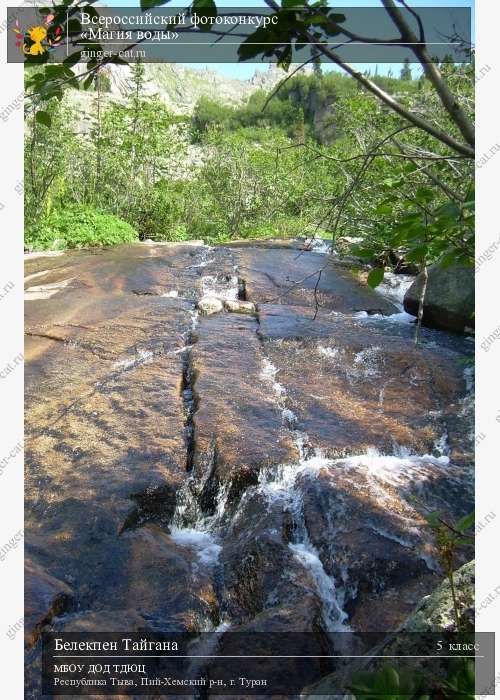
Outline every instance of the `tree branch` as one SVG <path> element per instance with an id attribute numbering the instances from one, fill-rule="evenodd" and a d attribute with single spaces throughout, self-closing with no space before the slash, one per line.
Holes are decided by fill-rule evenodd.
<path id="1" fill-rule="evenodd" d="M 459 202 L 463 201 L 462 197 L 452 189 L 426 166 L 420 166 L 417 159 L 407 154 L 407 158 L 415 165 L 436 185 L 451 199 Z M 395 138 L 392 138 L 393 142 L 404 154 L 404 146 Z"/>
<path id="2" fill-rule="evenodd" d="M 335 52 L 331 51 L 328 47 L 318 44 L 319 50 L 331 60 L 342 68 L 368 90 L 394 111 L 415 126 L 426 132 L 456 152 L 471 159 L 474 158 L 474 149 L 469 145 L 460 142 L 447 133 L 434 126 L 426 120 L 408 109 L 401 104 L 357 69 L 343 61 Z M 309 40 L 314 41 L 310 34 L 308 36 Z"/>
<path id="3" fill-rule="evenodd" d="M 449 134 L 434 126 L 424 118 L 407 108 L 396 100 L 356 68 L 342 60 L 338 54 L 316 38 L 306 30 L 303 35 L 307 42 L 316 46 L 319 52 L 336 64 L 385 104 L 402 117 L 414 125 L 423 130 L 456 152 L 469 158 L 474 158 L 474 151 L 473 126 L 464 130 L 468 135 L 465 144 L 458 141 Z M 417 54 L 424 71 L 429 71 L 429 78 L 436 89 L 445 107 L 456 124 L 458 111 L 463 114 L 463 118 L 468 122 L 467 118 L 458 105 L 448 87 L 444 82 L 437 68 L 431 64 L 426 64 L 425 60 L 431 60 L 426 52 L 421 57 Z M 273 0 L 266 0 L 266 4 L 274 10 L 279 11 L 281 7 Z M 388 4 L 397 10 L 391 0 L 383 0 L 384 4 Z M 435 85 L 436 73 L 439 78 Z M 470 140 L 470 130 L 472 130 L 472 140 Z M 418 40 L 412 34 L 414 41 Z M 450 104 L 454 105 L 452 110 Z"/>
<path id="4" fill-rule="evenodd" d="M 457 126 L 467 143 L 473 148 L 475 141 L 474 125 L 459 104 L 441 74 L 438 67 L 429 54 L 425 44 L 419 44 L 417 38 L 406 21 L 399 8 L 394 4 L 393 0 L 382 0 L 383 4 L 395 25 L 400 31 L 405 43 L 409 43 L 411 49 L 421 64 L 426 76 L 437 92 L 443 106 L 456 126 Z"/>

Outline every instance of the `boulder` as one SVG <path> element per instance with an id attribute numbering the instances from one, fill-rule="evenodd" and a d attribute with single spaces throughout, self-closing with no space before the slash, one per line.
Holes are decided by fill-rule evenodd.
<path id="1" fill-rule="evenodd" d="M 233 503 L 250 484 L 255 484 L 262 468 L 270 464 L 278 464 L 295 460 L 297 453 L 290 435 L 283 430 L 282 417 L 264 372 L 265 358 L 257 335 L 258 323 L 253 317 L 230 314 L 221 314 L 209 319 L 202 318 L 197 328 L 197 341 L 191 352 L 191 373 L 195 377 L 194 392 L 196 410 L 193 417 L 194 437 L 193 466 L 193 483 L 203 510 L 212 513 L 216 505 L 216 499 L 221 487 L 228 489 L 228 502 Z"/>
<path id="2" fill-rule="evenodd" d="M 438 265 L 432 265 L 428 271 L 428 280 L 424 303 L 423 325 L 461 332 L 474 326 L 474 320 L 473 316 L 475 300 L 474 289 L 474 271 L 472 267 L 460 265 L 453 265 L 447 268 L 443 268 Z M 416 316 L 418 312 L 419 300 L 424 280 L 422 272 L 407 291 L 404 298 L 404 308 L 406 312 Z"/>
<path id="3" fill-rule="evenodd" d="M 432 593 L 421 600 L 415 611 L 404 624 L 402 629 L 406 632 L 417 633 L 439 632 L 445 630 L 452 632 L 457 632 L 454 616 L 453 599 L 449 580 L 446 577 Z M 475 564 L 474 560 L 464 565 L 454 573 L 454 582 L 457 593 L 458 604 L 463 618 L 470 623 L 473 629 L 474 623 L 474 597 L 475 575 Z"/>
<path id="4" fill-rule="evenodd" d="M 305 654 L 306 632 L 315 649 L 322 648 L 328 630 L 381 633 L 400 628 L 425 595 L 431 594 L 442 579 L 435 542 L 422 513 L 437 510 L 452 523 L 473 509 L 472 401 L 463 372 L 471 344 L 461 335 L 424 328 L 418 346 L 413 343 L 414 328 L 393 304 L 355 278 L 348 267 L 315 251 L 260 245 L 217 248 L 139 244 L 95 252 L 73 251 L 57 258 L 29 259 L 28 284 L 58 289 L 53 295 L 26 303 L 26 551 L 34 563 L 26 565 L 27 699 L 40 698 L 40 631 L 49 625 L 54 631 L 180 631 L 223 630 L 220 648 L 231 649 L 229 632 L 240 632 L 241 645 L 251 649 L 250 635 L 279 634 L 290 645 L 291 633 L 300 631 L 295 654 Z M 293 674 L 309 686 L 333 670 L 305 659 L 304 668 L 280 659 L 277 674 L 264 659 L 262 671 L 279 680 Z"/>
<path id="5" fill-rule="evenodd" d="M 221 300 L 215 297 L 205 296 L 198 302 L 197 306 L 200 312 L 206 315 L 209 315 L 221 312 L 223 309 L 223 304 Z"/>
<path id="6" fill-rule="evenodd" d="M 375 642 L 376 636 L 366 635 L 362 641 L 368 645 L 372 640 L 377 645 L 371 648 L 371 653 L 388 656 L 416 655 L 426 654 L 431 633 L 457 633 L 457 628 L 454 618 L 452 594 L 449 581 L 446 577 L 430 594 L 422 597 L 413 612 L 396 631 L 388 633 L 381 642 Z M 365 649 L 365 658 L 360 661 L 356 660 L 338 668 L 334 673 L 326 675 L 318 682 L 305 687 L 301 692 L 302 699 L 322 696 L 322 700 L 335 700 L 351 683 L 353 675 L 360 671 L 374 671 L 376 667 L 376 657 L 369 658 L 371 654 Z M 454 581 L 462 617 L 462 625 L 465 619 L 465 628 L 462 632 L 472 633 L 474 629 L 474 605 L 475 565 L 474 559 L 454 572 Z M 447 662 L 443 660 L 438 661 L 429 669 L 429 660 L 424 657 L 420 660 L 414 659 L 411 668 L 414 675 L 430 676 L 434 670 L 434 677 L 445 677 L 448 670 Z"/>
<path id="7" fill-rule="evenodd" d="M 224 307 L 228 312 L 244 314 L 255 314 L 256 310 L 255 304 L 251 302 L 244 301 L 226 300 L 224 303 Z"/>

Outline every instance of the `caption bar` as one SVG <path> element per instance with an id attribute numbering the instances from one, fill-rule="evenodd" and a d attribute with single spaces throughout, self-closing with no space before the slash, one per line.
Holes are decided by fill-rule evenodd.
<path id="1" fill-rule="evenodd" d="M 275 11 L 269 8 L 242 7 L 200 11 L 159 6 L 146 11 L 140 9 L 81 6 L 53 10 L 29 7 L 9 8 L 8 62 L 69 62 L 71 63 L 108 60 L 114 56 L 115 60 L 176 63 L 189 62 L 273 62 L 277 60 L 296 63 L 307 61 L 313 52 L 319 61 L 327 62 L 332 59 L 317 49 L 320 45 L 335 53 L 342 61 L 353 63 L 416 62 L 415 48 L 424 47 L 431 61 L 466 62 L 471 61 L 471 9 L 464 7 L 418 7 L 418 19 L 405 8 L 400 8 L 412 36 L 401 36 L 384 7 L 327 8 L 281 8 Z"/>

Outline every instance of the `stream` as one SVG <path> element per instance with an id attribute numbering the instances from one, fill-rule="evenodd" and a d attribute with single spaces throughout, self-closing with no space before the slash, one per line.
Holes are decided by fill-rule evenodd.
<path id="1" fill-rule="evenodd" d="M 26 321 L 26 550 L 29 572 L 26 630 L 29 690 L 36 698 L 41 630 L 105 632 L 130 630 L 185 631 L 200 635 L 197 650 L 222 648 L 229 633 L 308 632 L 321 641 L 332 632 L 395 630 L 443 578 L 433 537 L 425 522 L 426 513 L 436 510 L 452 521 L 471 511 L 474 491 L 472 345 L 466 338 L 423 328 L 419 345 L 413 344 L 414 318 L 403 312 L 402 301 L 412 277 L 389 274 L 377 292 L 368 288 L 345 262 L 328 256 L 324 246 L 304 251 L 300 241 L 249 242 L 225 246 L 138 244 L 108 250 L 33 257 L 27 262 Z M 205 299 L 221 301 L 218 313 L 202 313 Z M 190 673 L 201 673 L 202 663 L 194 660 Z M 324 268 L 318 285 L 314 272 Z"/>

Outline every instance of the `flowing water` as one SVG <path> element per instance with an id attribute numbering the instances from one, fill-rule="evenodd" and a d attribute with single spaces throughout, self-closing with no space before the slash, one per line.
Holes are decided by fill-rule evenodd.
<path id="1" fill-rule="evenodd" d="M 228 506 L 229 485 L 219 487 L 214 512 L 208 515 L 200 508 L 196 494 L 200 493 L 200 473 L 192 474 L 178 493 L 176 506 L 169 534 L 174 542 L 195 552 L 199 566 L 203 566 L 216 576 L 225 539 L 231 536 L 233 525 L 241 520 L 244 506 L 250 497 L 257 495 L 292 518 L 290 542 L 286 545 L 298 564 L 305 569 L 314 584 L 315 594 L 322 600 L 324 629 L 331 631 L 349 631 L 348 614 L 345 609 L 346 602 L 356 596 L 357 586 L 349 581 L 347 568 L 342 566 L 338 577 L 326 571 L 324 561 L 328 545 L 320 550 L 311 540 L 304 515 L 304 487 L 321 474 L 352 473 L 355 479 L 362 473 L 371 493 L 375 495 L 380 505 L 391 507 L 391 497 L 386 487 L 401 489 L 425 483 L 440 473 L 448 477 L 451 467 L 447 432 L 435 441 L 432 454 L 416 454 L 404 446 L 394 445 L 394 454 L 385 454 L 372 447 L 366 453 L 334 459 L 326 457 L 303 429 L 290 401 L 286 387 L 280 380 L 280 371 L 264 353 L 259 379 L 267 386 L 270 397 L 281 414 L 283 429 L 289 434 L 297 453 L 297 461 L 261 468 L 257 485 L 248 487 L 239 504 Z M 346 367 L 346 350 L 330 342 L 316 343 L 316 352 L 330 363 L 331 368 L 344 373 L 351 384 L 377 381 L 382 375 L 386 358 L 385 350 L 376 344 L 368 346 L 353 355 L 351 363 Z M 403 297 L 414 278 L 407 275 L 389 274 L 377 291 L 400 309 L 392 315 L 357 313 L 352 317 L 367 323 L 381 321 L 400 324 L 413 324 L 416 319 L 403 311 Z M 236 265 L 234 275 L 205 275 L 201 277 L 201 295 L 237 300 L 239 283 Z M 408 535 L 372 522 L 369 526 L 375 533 L 408 549 L 414 549 L 418 530 L 410 519 L 401 514 Z M 311 244 L 313 252 L 325 254 L 330 247 L 324 242 L 314 240 Z M 436 570 L 437 564 L 433 557 L 423 553 L 422 557 L 430 570 Z M 207 252 L 195 267 L 204 267 L 211 262 Z M 325 534 L 325 543 L 335 538 L 336 528 L 332 527 L 331 532 Z M 380 390 L 379 404 L 383 407 L 386 384 Z M 224 632 L 230 622 L 223 622 L 217 630 Z M 193 315 L 193 331 L 197 326 L 198 320 L 196 311 Z M 457 481 L 462 484 L 463 475 L 457 475 Z M 468 399 L 464 399 L 464 411 Z"/>
<path id="2" fill-rule="evenodd" d="M 99 585 L 82 585 L 85 595 L 103 595 L 95 609 L 120 611 L 128 605 L 169 626 L 171 618 L 191 620 L 201 636 L 194 643 L 193 654 L 211 656 L 227 632 L 247 627 L 260 630 L 272 629 L 274 612 L 290 631 L 351 631 L 379 624 L 382 629 L 401 623 L 423 596 L 439 583 L 441 574 L 434 544 L 422 513 L 439 509 L 452 519 L 467 512 L 474 484 L 468 454 L 461 444 L 473 438 L 473 373 L 465 369 L 465 383 L 454 365 L 463 369 L 460 340 L 437 331 L 423 330 L 419 349 L 412 344 L 414 318 L 403 311 L 403 296 L 413 278 L 388 274 L 376 297 L 353 281 L 346 301 L 345 281 L 337 284 L 335 271 L 321 299 L 324 304 L 315 326 L 310 321 L 312 287 L 301 289 L 290 303 L 275 303 L 282 290 L 317 267 L 330 245 L 318 240 L 311 242 L 312 254 L 283 249 L 266 251 L 236 252 L 204 246 L 180 259 L 177 267 L 159 266 L 135 277 L 132 289 L 145 289 L 144 295 L 129 294 L 131 306 L 112 328 L 118 303 L 116 290 L 102 323 L 84 318 L 74 333 L 94 332 L 100 343 L 105 332 L 112 351 L 104 364 L 80 345 L 70 336 L 63 351 L 82 350 L 72 366 L 67 395 L 73 396 L 76 377 L 83 387 L 77 422 L 65 429 L 59 404 L 54 408 L 54 430 L 41 430 L 43 451 L 34 455 L 36 509 L 45 478 L 37 473 L 43 461 L 58 464 L 54 484 L 69 463 L 71 487 L 61 498 L 77 523 L 79 502 L 86 501 L 84 527 L 72 527 L 71 534 L 86 557 L 106 563 L 106 551 L 112 551 L 111 565 L 123 566 L 124 576 L 113 578 L 104 570 Z M 195 306 L 205 296 L 223 301 L 245 299 L 247 285 L 256 308 L 255 317 L 225 312 L 204 317 Z M 98 481 L 78 463 L 81 423 L 89 433 L 85 443 L 110 452 L 96 453 L 94 463 L 107 465 Z M 48 543 L 54 532 L 68 533 L 67 513 L 54 499 L 51 491 L 43 513 Z M 109 504 L 119 502 L 127 527 L 118 527 L 109 519 Z M 93 567 L 82 567 L 70 550 L 67 559 L 73 581 Z M 96 375 L 102 396 L 88 400 L 87 377 Z M 131 498 L 140 504 L 138 518 L 126 518 Z M 53 382 L 59 385 L 64 367 L 59 356 Z M 204 661 L 193 660 L 189 673 L 203 673 Z M 96 260 L 92 258 L 86 289 L 94 282 Z M 285 261 L 279 290 L 275 289 L 281 255 Z M 158 578 L 143 588 L 143 570 Z M 391 300 L 385 314 L 368 312 L 385 308 L 379 298 Z M 171 590 L 174 613 L 164 611 Z M 77 499 L 73 495 L 77 478 L 82 481 Z M 124 592 L 115 591 L 117 579 L 123 580 Z M 106 579 L 114 581 L 106 598 Z M 148 590 L 160 591 L 143 602 Z M 34 393 L 35 412 L 41 397 Z"/>
<path id="3" fill-rule="evenodd" d="M 381 504 L 390 502 L 383 485 L 404 488 L 410 484 L 424 483 L 438 471 L 446 474 L 450 467 L 446 434 L 435 443 L 435 454 L 416 455 L 404 447 L 398 447 L 395 454 L 381 454 L 375 447 L 366 453 L 339 459 L 328 459 L 314 446 L 308 434 L 300 428 L 298 418 L 288 405 L 286 389 L 279 380 L 279 371 L 268 358 L 263 358 L 261 376 L 282 415 L 283 426 L 291 435 L 297 451 L 297 462 L 263 468 L 259 474 L 258 485 L 249 489 L 247 495 L 254 491 L 264 496 L 270 505 L 276 505 L 293 516 L 292 539 L 288 545 L 296 560 L 307 570 L 315 584 L 315 591 L 322 601 L 325 630 L 334 631 L 349 630 L 348 614 L 343 610 L 350 582 L 336 579 L 325 570 L 320 553 L 309 537 L 303 514 L 303 476 L 309 480 L 322 471 L 328 472 L 363 473 Z M 241 514 L 239 507 L 230 515 L 227 506 L 227 490 L 219 491 L 215 513 L 207 517 L 197 508 L 193 494 L 193 477 L 179 495 L 177 507 L 172 521 L 171 536 L 176 543 L 195 550 L 201 563 L 210 568 L 217 567 L 225 534 L 231 531 L 231 521 L 237 521 Z M 383 351 L 373 346 L 355 355 L 351 372 L 353 377 L 366 379 L 378 376 L 377 361 Z M 382 530 L 373 524 L 372 529 L 387 539 L 391 539 L 407 548 L 414 548 L 413 542 L 387 530 Z M 318 343 L 317 352 L 334 360 L 341 350 Z M 436 571 L 436 562 L 430 557 L 424 557 L 429 568 Z M 415 535 L 416 530 L 409 521 L 408 526 Z"/>

